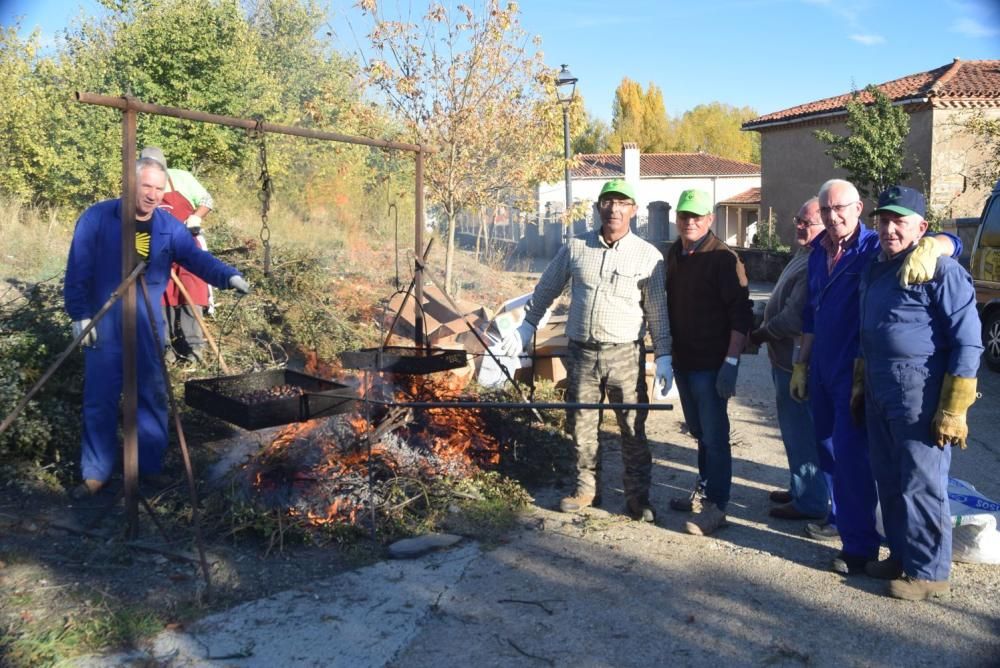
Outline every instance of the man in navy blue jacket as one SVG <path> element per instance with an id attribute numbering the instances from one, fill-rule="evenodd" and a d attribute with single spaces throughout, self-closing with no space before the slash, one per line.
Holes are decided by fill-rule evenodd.
<path id="1" fill-rule="evenodd" d="M 844 574 L 864 573 L 866 563 L 877 557 L 880 540 L 875 521 L 876 489 L 871 467 L 866 429 L 852 420 L 850 405 L 854 363 L 859 348 L 859 308 L 858 291 L 861 274 L 879 252 L 878 234 L 859 223 L 864 204 L 855 186 L 844 180 L 834 179 L 824 183 L 819 192 L 820 213 L 825 229 L 814 241 L 808 264 L 808 298 L 803 313 L 803 334 L 799 356 L 793 368 L 790 392 L 794 399 L 811 401 L 817 438 L 820 448 L 820 467 L 829 478 L 834 508 L 832 515 L 842 540 L 842 550 L 831 563 L 832 570 Z M 900 279 L 910 283 L 920 283 L 932 279 L 938 256 L 959 255 L 961 242 L 952 235 L 939 235 L 918 253 L 910 254 L 902 265 Z"/>
<path id="2" fill-rule="evenodd" d="M 896 274 L 908 256 L 935 242 L 924 237 L 926 201 L 919 191 L 895 185 L 881 194 L 876 211 L 881 252 L 862 274 L 860 288 L 860 356 L 855 364 L 852 410 L 859 419 L 863 408 L 890 557 L 885 561 L 867 563 L 866 574 L 889 580 L 888 595 L 909 600 L 919 600 L 948 593 L 951 556 L 951 517 L 947 489 L 952 444 L 964 447 L 968 431 L 966 413 L 976 396 L 976 377 L 982 350 L 980 321 L 977 314 L 975 289 L 967 271 L 951 258 L 939 258 L 930 281 L 917 285 L 901 286 Z"/>
<path id="3" fill-rule="evenodd" d="M 139 470 L 144 475 L 159 473 L 167 443 L 166 387 L 159 362 L 159 354 L 149 323 L 151 317 L 163 343 L 165 331 L 160 305 L 170 274 L 171 262 L 177 262 L 216 287 L 232 287 L 246 294 L 250 287 L 235 268 L 226 265 L 199 247 L 182 223 L 158 207 L 163 197 L 167 174 L 160 163 L 142 158 L 136 166 L 136 252 L 147 264 L 145 275 L 153 311 L 148 314 L 143 297 L 137 299 L 137 359 Z M 122 306 L 119 300 L 84 338 L 85 369 L 81 466 L 83 483 L 71 492 L 78 499 L 96 493 L 110 478 L 119 447 L 117 433 L 119 400 L 122 388 Z M 121 199 L 100 202 L 87 209 L 77 221 L 67 264 L 64 291 L 65 308 L 72 321 L 74 337 L 80 335 L 122 280 Z"/>

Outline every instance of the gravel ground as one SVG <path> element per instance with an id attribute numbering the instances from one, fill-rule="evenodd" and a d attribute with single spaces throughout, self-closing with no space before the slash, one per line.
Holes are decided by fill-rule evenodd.
<path id="1" fill-rule="evenodd" d="M 1000 566 L 955 564 L 950 597 L 913 604 L 884 596 L 885 583 L 862 577 L 845 578 L 828 570 L 840 543 L 820 543 L 804 537 L 803 522 L 769 518 L 767 492 L 784 486 L 787 479 L 786 461 L 774 418 L 773 392 L 766 354 L 743 358 L 737 398 L 731 404 L 734 433 L 734 477 L 728 527 L 707 538 L 684 534 L 685 515 L 668 510 L 667 500 L 690 489 L 696 466 L 695 442 L 683 433 L 681 409 L 653 414 L 648 427 L 654 455 L 653 503 L 660 511 L 655 526 L 629 521 L 622 513 L 620 449 L 614 433 L 604 434 L 604 506 L 576 516 L 554 512 L 561 490 L 540 490 L 533 507 L 503 544 L 489 551 L 469 542 L 416 560 L 384 562 L 216 614 L 183 631 L 167 631 L 142 654 L 95 657 L 78 665 L 105 666 L 156 656 L 156 665 L 183 666 L 534 666 L 798 666 L 1000 666 Z M 1000 374 L 981 371 L 981 399 L 970 411 L 972 437 L 968 451 L 956 452 L 951 474 L 972 483 L 987 496 L 1000 500 L 1000 413 L 994 409 L 1000 393 Z"/>

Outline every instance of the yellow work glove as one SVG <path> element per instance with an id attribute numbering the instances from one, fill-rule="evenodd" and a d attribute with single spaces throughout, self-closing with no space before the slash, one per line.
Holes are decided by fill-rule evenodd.
<path id="1" fill-rule="evenodd" d="M 793 364 L 793 369 L 789 387 L 789 391 L 792 398 L 798 402 L 802 402 L 808 399 L 808 364 L 804 362 L 797 362 Z"/>
<path id="2" fill-rule="evenodd" d="M 911 284 L 919 284 L 929 282 L 934 276 L 938 258 L 942 253 L 940 248 L 934 239 L 929 237 L 922 237 L 918 243 L 915 249 L 909 253 L 898 273 L 900 286 L 904 288 Z"/>
<path id="3" fill-rule="evenodd" d="M 854 361 L 852 385 L 850 399 L 850 413 L 855 426 L 862 427 L 865 422 L 865 400 L 864 377 L 865 363 L 863 358 L 856 358 Z"/>
<path id="4" fill-rule="evenodd" d="M 960 446 L 962 449 L 966 448 L 966 441 L 968 434 L 968 428 L 966 417 L 968 409 L 974 402 L 976 398 L 977 379 L 962 377 L 946 374 L 944 380 L 939 401 L 939 405 L 932 421 L 931 432 L 932 437 L 938 446 L 943 449 L 948 444 Z"/>

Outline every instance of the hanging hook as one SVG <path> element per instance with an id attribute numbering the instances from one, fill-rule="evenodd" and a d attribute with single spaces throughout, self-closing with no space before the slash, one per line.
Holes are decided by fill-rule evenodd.
<path id="1" fill-rule="evenodd" d="M 398 292 L 401 288 L 399 267 L 399 236 L 398 213 L 398 209 L 395 203 L 390 203 L 388 207 L 388 213 L 395 213 L 395 221 L 394 225 L 395 231 L 395 288 Z"/>

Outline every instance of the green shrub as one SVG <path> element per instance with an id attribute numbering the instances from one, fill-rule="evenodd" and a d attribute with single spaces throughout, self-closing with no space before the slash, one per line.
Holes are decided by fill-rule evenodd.
<path id="1" fill-rule="evenodd" d="M 9 287 L 0 303 L 0 415 L 7 416 L 70 341 L 70 324 L 62 309 L 61 285 L 46 283 L 27 285 L 8 280 Z M 0 435 L 0 460 L 60 461 L 76 451 L 80 436 L 80 411 L 82 391 L 82 354 L 71 354 L 6 432 Z"/>

